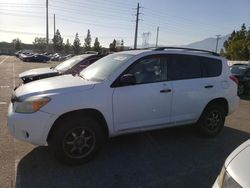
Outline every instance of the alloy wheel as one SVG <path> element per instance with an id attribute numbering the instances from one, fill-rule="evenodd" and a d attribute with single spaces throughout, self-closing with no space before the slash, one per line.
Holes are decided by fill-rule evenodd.
<path id="1" fill-rule="evenodd" d="M 95 146 L 96 142 L 96 140 L 94 132 L 88 128 L 84 127 L 77 127 L 68 131 L 63 140 L 63 149 L 66 154 L 71 158 L 79 159 L 85 157 L 92 152 Z"/>

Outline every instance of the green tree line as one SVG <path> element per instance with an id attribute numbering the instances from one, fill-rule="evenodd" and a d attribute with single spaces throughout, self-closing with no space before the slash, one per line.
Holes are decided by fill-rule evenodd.
<path id="1" fill-rule="evenodd" d="M 119 51 L 123 51 L 124 49 L 124 42 L 123 40 L 119 41 L 115 39 L 114 39 L 112 43 L 110 43 L 110 47 L 111 48 L 107 49 L 101 46 L 98 37 L 96 37 L 92 47 L 92 39 L 91 35 L 90 30 L 87 31 L 87 35 L 84 39 L 84 43 L 82 47 L 81 42 L 78 33 L 75 34 L 75 37 L 72 45 L 67 38 L 66 43 L 63 42 L 64 40 L 58 28 L 52 40 L 52 43 L 49 44 L 49 52 L 70 54 L 69 53 L 79 54 L 83 52 L 90 51 L 102 52 L 107 50 L 113 52 Z M 35 51 L 42 53 L 42 52 L 46 52 L 47 49 L 46 38 L 40 37 L 35 37 L 34 41 L 33 42 L 33 47 Z M 22 48 L 22 44 L 21 39 L 17 38 L 12 41 L 15 50 L 21 50 Z"/>
<path id="2" fill-rule="evenodd" d="M 244 23 L 241 27 L 242 28 L 238 31 L 233 31 L 228 39 L 224 43 L 224 49 L 221 50 L 221 55 L 225 57 L 230 60 L 239 60 L 246 61 L 250 60 L 250 28 L 247 29 Z"/>

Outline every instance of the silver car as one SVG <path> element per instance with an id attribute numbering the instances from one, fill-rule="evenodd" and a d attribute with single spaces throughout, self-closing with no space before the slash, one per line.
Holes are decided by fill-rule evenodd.
<path id="1" fill-rule="evenodd" d="M 250 139 L 249 139 L 234 150 L 229 156 L 226 160 L 222 169 L 213 186 L 213 188 L 249 188 L 250 186 Z"/>

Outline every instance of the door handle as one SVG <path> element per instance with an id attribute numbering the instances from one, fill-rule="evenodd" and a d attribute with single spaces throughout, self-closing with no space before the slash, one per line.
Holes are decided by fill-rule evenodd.
<path id="1" fill-rule="evenodd" d="M 160 93 L 166 93 L 171 92 L 171 89 L 164 89 L 160 90 Z"/>
<path id="2" fill-rule="evenodd" d="M 215 86 L 211 85 L 208 85 L 204 86 L 204 88 L 213 88 Z"/>

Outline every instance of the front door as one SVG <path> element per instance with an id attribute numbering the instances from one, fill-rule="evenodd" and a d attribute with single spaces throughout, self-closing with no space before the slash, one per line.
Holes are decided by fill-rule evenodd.
<path id="1" fill-rule="evenodd" d="M 122 74 L 133 74 L 136 79 L 136 84 L 127 86 L 119 87 L 115 87 L 113 95 L 113 112 L 115 131 L 121 131 L 130 129 L 141 128 L 146 128 L 154 125 L 155 126 L 168 123 L 170 122 L 170 115 L 172 96 L 172 88 L 171 83 L 167 81 L 163 63 L 164 59 L 162 56 L 154 56 L 145 57 L 137 61 L 129 68 Z"/>

